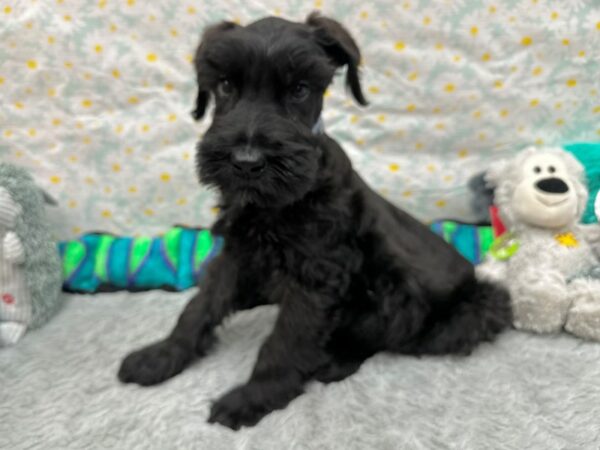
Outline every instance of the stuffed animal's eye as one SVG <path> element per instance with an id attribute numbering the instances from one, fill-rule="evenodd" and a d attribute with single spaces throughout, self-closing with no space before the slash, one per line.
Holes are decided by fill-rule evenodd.
<path id="1" fill-rule="evenodd" d="M 304 82 L 300 82 L 294 85 L 293 85 L 290 91 L 292 98 L 296 101 L 301 101 L 307 98 L 310 92 L 309 86 Z"/>
<path id="2" fill-rule="evenodd" d="M 549 166 L 548 168 L 548 172 L 550 173 L 554 173 L 556 172 L 556 168 L 553 166 Z"/>
<path id="3" fill-rule="evenodd" d="M 533 172 L 537 174 L 541 173 L 541 167 L 537 166 L 535 166 L 533 170 L 535 171 Z"/>
<path id="4" fill-rule="evenodd" d="M 219 82 L 217 86 L 217 91 L 218 95 L 222 97 L 226 97 L 232 94 L 233 92 L 233 87 L 230 81 L 226 78 L 222 78 Z"/>

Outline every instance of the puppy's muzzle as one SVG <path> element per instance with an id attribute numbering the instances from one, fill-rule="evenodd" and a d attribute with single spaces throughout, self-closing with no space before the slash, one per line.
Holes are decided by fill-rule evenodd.
<path id="1" fill-rule="evenodd" d="M 266 160 L 260 151 L 251 147 L 245 147 L 247 148 L 234 150 L 231 156 L 231 161 L 235 171 L 237 174 L 252 178 L 257 177 L 263 172 L 266 166 Z"/>

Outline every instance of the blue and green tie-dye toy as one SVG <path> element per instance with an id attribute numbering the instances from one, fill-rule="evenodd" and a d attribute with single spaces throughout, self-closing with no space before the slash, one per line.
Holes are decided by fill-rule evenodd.
<path id="1" fill-rule="evenodd" d="M 209 230 L 174 227 L 162 236 L 156 237 L 117 237 L 109 234 L 95 233 L 83 235 L 79 240 L 59 243 L 59 251 L 63 261 L 64 281 L 63 290 L 73 292 L 85 292 L 89 293 L 101 291 L 127 290 L 136 291 L 153 289 L 182 290 L 195 286 L 207 262 L 219 253 L 222 246 L 222 238 L 212 236 Z"/>
<path id="2" fill-rule="evenodd" d="M 120 290 L 139 291 L 154 289 L 160 289 L 181 291 L 196 286 L 199 279 L 208 262 L 218 255 L 223 245 L 223 238 L 212 235 L 209 230 L 178 227 L 172 228 L 162 236 L 154 237 L 118 237 L 110 234 L 96 233 L 85 234 L 77 240 L 58 243 L 59 250 L 63 263 L 64 280 L 63 289 L 68 292 L 89 293 Z M 456 247 L 463 256 L 474 264 L 481 263 L 493 240 L 492 226 L 480 226 L 444 220 L 431 223 L 431 229 L 449 243 Z"/>
<path id="3" fill-rule="evenodd" d="M 487 225 L 479 225 L 463 223 L 449 220 L 442 220 L 434 222 L 430 226 L 432 230 L 439 235 L 447 242 L 455 247 L 461 255 L 474 264 L 478 264 L 482 262 L 491 245 L 494 240 L 494 236 L 492 227 Z"/>

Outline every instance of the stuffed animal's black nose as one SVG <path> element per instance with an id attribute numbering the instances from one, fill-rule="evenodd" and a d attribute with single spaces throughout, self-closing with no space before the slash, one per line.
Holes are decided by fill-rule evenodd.
<path id="1" fill-rule="evenodd" d="M 560 178 L 553 177 L 551 178 L 546 178 L 539 181 L 534 185 L 543 192 L 557 194 L 562 194 L 568 192 L 569 188 L 567 184 Z"/>
<path id="2" fill-rule="evenodd" d="M 260 175 L 263 171 L 266 165 L 265 157 L 258 150 L 250 148 L 237 150 L 232 153 L 231 159 L 234 170 L 240 174 L 252 177 Z"/>

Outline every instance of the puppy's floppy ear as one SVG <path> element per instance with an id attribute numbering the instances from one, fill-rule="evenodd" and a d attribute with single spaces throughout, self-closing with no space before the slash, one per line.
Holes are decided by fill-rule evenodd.
<path id="1" fill-rule="evenodd" d="M 209 92 L 202 90 L 199 87 L 195 103 L 195 107 L 191 114 L 194 120 L 198 121 L 204 116 L 209 99 Z"/>
<path id="2" fill-rule="evenodd" d="M 202 85 L 200 74 L 200 62 L 203 52 L 210 41 L 216 39 L 222 33 L 231 29 L 238 27 L 236 23 L 228 21 L 224 21 L 211 26 L 206 29 L 203 34 L 199 45 L 196 51 L 194 59 L 194 66 L 197 74 L 198 90 L 194 109 L 191 114 L 195 120 L 199 120 L 204 116 L 210 96 L 210 92 L 208 87 Z"/>
<path id="3" fill-rule="evenodd" d="M 359 48 L 349 33 L 339 22 L 320 15 L 319 12 L 313 12 L 307 17 L 306 24 L 313 28 L 315 37 L 317 41 L 336 65 L 340 66 L 347 65 L 346 83 L 358 103 L 364 106 L 368 104 L 362 92 L 359 76 L 358 67 L 361 59 Z"/>

